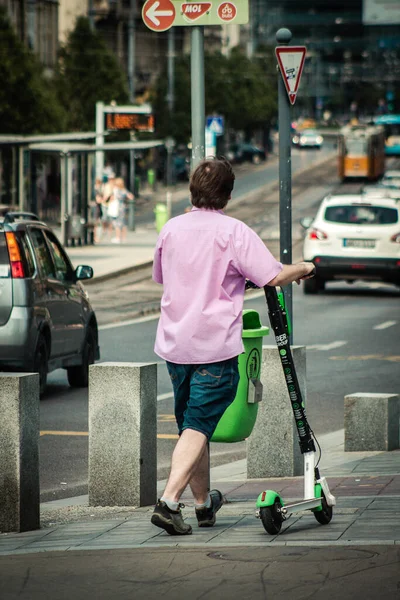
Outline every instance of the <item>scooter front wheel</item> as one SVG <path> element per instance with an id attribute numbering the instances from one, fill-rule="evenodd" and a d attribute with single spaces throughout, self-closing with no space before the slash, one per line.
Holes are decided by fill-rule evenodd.
<path id="1" fill-rule="evenodd" d="M 281 502 L 277 498 L 273 505 L 260 508 L 260 517 L 265 530 L 271 535 L 275 535 L 280 532 L 283 520 L 280 510 L 282 506 Z"/>
<path id="2" fill-rule="evenodd" d="M 321 497 L 321 502 L 322 510 L 314 511 L 314 515 L 317 521 L 322 525 L 329 524 L 332 519 L 333 515 L 333 507 L 328 505 L 323 491 Z"/>

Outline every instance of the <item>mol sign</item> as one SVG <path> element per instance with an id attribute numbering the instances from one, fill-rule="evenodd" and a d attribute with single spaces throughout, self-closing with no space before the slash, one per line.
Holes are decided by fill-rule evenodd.
<path id="1" fill-rule="evenodd" d="M 198 26 L 221 25 L 225 23 L 240 24 L 244 24 L 248 23 L 249 17 L 249 0 L 230 0 L 224 1 L 220 0 L 200 1 L 195 1 L 189 0 L 185 2 L 181 0 L 147 0 L 144 5 L 142 11 L 142 18 L 147 27 L 154 31 L 165 31 L 173 26 Z"/>
<path id="2" fill-rule="evenodd" d="M 181 5 L 182 13 L 183 17 L 190 22 L 195 21 L 199 19 L 204 15 L 208 13 L 212 6 L 211 2 L 187 2 Z"/>

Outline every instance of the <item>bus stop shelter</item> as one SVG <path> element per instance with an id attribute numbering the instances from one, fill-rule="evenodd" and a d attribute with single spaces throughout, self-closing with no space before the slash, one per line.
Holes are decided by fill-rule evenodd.
<path id="1" fill-rule="evenodd" d="M 60 158 L 60 217 L 62 242 L 67 245 L 72 231 L 76 231 L 89 222 L 89 204 L 91 200 L 94 186 L 94 159 L 96 151 L 113 152 L 144 150 L 151 149 L 164 144 L 160 139 L 148 141 L 135 141 L 108 143 L 101 145 L 67 142 L 31 143 L 28 150 L 50 153 L 56 153 Z M 81 171 L 85 170 L 78 181 L 74 180 L 74 175 L 72 167 L 72 161 L 75 156 L 81 161 Z M 84 233 L 85 242 L 87 243 L 87 237 Z M 75 232 L 74 237 L 79 237 Z"/>
<path id="2" fill-rule="evenodd" d="M 41 136 L 0 136 L 0 150 L 7 147 L 10 173 L 9 178 L 8 205 L 23 211 L 36 212 L 41 217 L 60 224 L 62 242 L 67 246 L 70 238 L 79 239 L 79 243 L 88 243 L 87 226 L 90 221 L 90 205 L 93 195 L 95 172 L 95 158 L 96 152 L 116 153 L 148 150 L 165 144 L 162 140 L 131 141 L 99 144 L 95 144 L 96 136 L 95 132 L 76 133 L 57 134 Z M 30 166 L 35 164 L 31 157 L 38 155 L 54 157 L 58 164 L 56 178 L 57 197 L 46 199 L 46 211 L 41 211 L 42 207 L 36 193 L 36 171 Z M 4 205 L 4 198 L 0 203 Z"/>

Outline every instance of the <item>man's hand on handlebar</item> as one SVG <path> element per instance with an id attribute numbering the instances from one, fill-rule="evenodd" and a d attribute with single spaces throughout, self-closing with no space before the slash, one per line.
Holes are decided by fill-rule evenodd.
<path id="1" fill-rule="evenodd" d="M 252 289 L 261 289 L 256 284 L 249 280 L 246 280 L 245 285 L 245 290 Z"/>
<path id="2" fill-rule="evenodd" d="M 315 276 L 316 271 L 315 266 L 313 263 L 309 262 L 303 262 L 298 264 L 303 265 L 304 265 L 305 271 L 305 275 L 297 279 L 296 278 L 296 282 L 299 286 L 301 282 L 303 280 L 309 279 Z"/>
<path id="3" fill-rule="evenodd" d="M 284 265 L 281 273 L 271 281 L 268 285 L 282 287 L 295 281 L 300 286 L 301 281 L 315 276 L 315 267 L 313 263 L 309 262 L 301 262 L 294 265 Z M 259 287 L 250 280 L 246 280 L 245 289 L 259 289 Z"/>

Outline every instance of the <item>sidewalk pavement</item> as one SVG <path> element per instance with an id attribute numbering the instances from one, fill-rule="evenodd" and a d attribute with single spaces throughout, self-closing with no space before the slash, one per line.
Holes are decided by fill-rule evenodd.
<path id="1" fill-rule="evenodd" d="M 303 477 L 297 477 L 251 480 L 246 480 L 246 459 L 211 468 L 211 486 L 221 490 L 227 501 L 219 513 L 216 526 L 212 528 L 197 529 L 191 496 L 187 490 L 182 498 L 185 503 L 184 515 L 193 526 L 193 536 L 172 537 L 150 524 L 151 507 L 88 507 L 88 496 L 46 502 L 41 505 L 42 529 L 25 533 L 0 535 L 0 554 L 14 554 L 55 550 L 59 551 L 159 547 L 191 547 L 214 548 L 238 546 L 282 546 L 303 545 L 342 546 L 371 544 L 400 545 L 400 450 L 389 452 L 344 452 L 344 432 L 340 431 L 320 436 L 319 442 L 322 448 L 321 475 L 327 477 L 331 492 L 338 498 L 331 523 L 324 526 L 319 525 L 310 511 L 295 514 L 285 522 L 279 535 L 271 536 L 264 531 L 261 521 L 255 519 L 255 503 L 259 493 L 267 489 L 278 491 L 286 502 L 303 497 Z M 162 493 L 165 482 L 160 480 L 157 492 Z"/>
<path id="2" fill-rule="evenodd" d="M 255 502 L 259 493 L 266 489 L 278 491 L 286 502 L 303 497 L 303 478 L 297 477 L 246 481 L 246 461 L 242 460 L 211 469 L 211 486 L 223 491 L 226 501 L 218 514 L 216 526 L 199 530 L 194 515 L 193 501 L 186 492 L 184 516 L 193 527 L 193 536 L 173 537 L 149 523 L 153 507 L 89 507 L 87 496 L 44 503 L 41 507 L 42 528 L 36 531 L 0 535 L 0 596 L 2 600 L 44 600 L 48 599 L 145 600 L 196 598 L 222 600 L 272 598 L 301 600 L 321 594 L 325 599 L 398 599 L 400 586 L 400 451 L 343 453 L 343 430 L 319 437 L 323 453 L 320 468 L 337 500 L 330 525 L 319 525 L 310 511 L 295 514 L 285 522 L 279 535 L 271 536 L 264 531 L 261 521 L 255 518 Z M 165 482 L 158 482 L 159 494 Z"/>
<path id="3" fill-rule="evenodd" d="M 126 241 L 120 244 L 113 244 L 109 238 L 100 240 L 98 244 L 85 246 L 71 247 L 67 248 L 67 252 L 75 268 L 80 264 L 86 264 L 92 267 L 94 271 L 94 277 L 92 281 L 95 283 L 113 278 L 114 277 L 152 264 L 155 246 L 158 236 L 154 224 L 147 226 L 137 227 L 135 231 L 128 231 Z M 91 285 L 89 280 L 85 285 Z"/>

